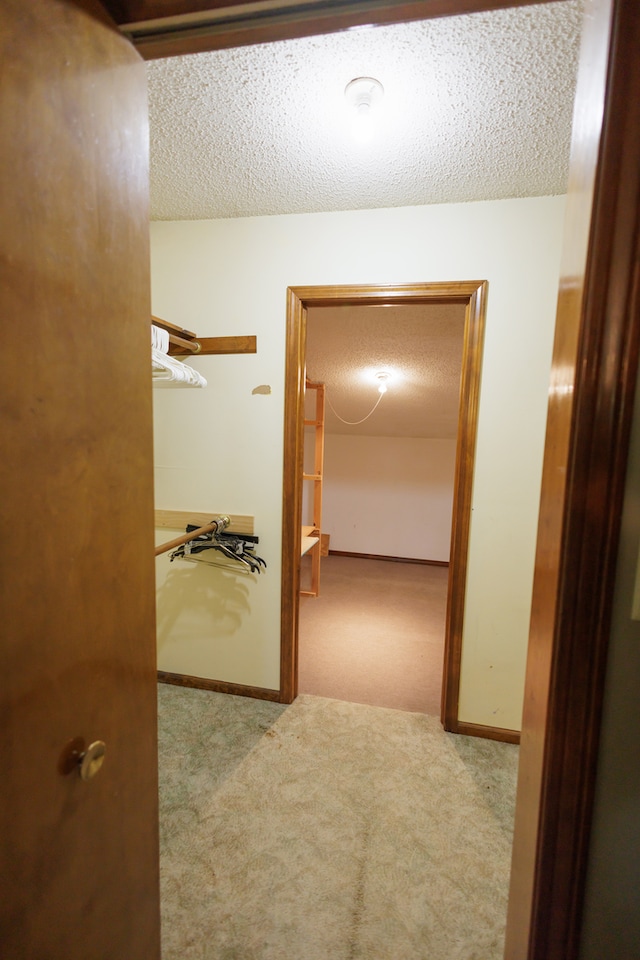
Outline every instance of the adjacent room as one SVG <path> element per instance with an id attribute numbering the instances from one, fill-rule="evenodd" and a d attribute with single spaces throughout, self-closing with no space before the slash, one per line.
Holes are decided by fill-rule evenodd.
<path id="1" fill-rule="evenodd" d="M 307 322 L 306 373 L 309 382 L 324 385 L 322 426 L 316 426 L 317 389 L 306 390 L 303 523 L 321 529 L 325 542 L 314 545 L 303 559 L 303 596 L 300 609 L 300 692 L 438 715 L 440 711 L 447 593 L 465 316 L 462 304 L 420 303 L 394 306 L 347 306 L 310 308 Z M 323 451 L 321 476 L 314 472 L 318 444 Z"/>

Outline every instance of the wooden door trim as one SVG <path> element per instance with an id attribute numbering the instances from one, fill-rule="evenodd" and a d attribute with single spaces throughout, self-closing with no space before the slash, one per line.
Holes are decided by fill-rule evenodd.
<path id="1" fill-rule="evenodd" d="M 487 281 L 377 285 L 293 287 L 288 289 L 286 345 L 282 565 L 280 702 L 289 703 L 297 696 L 298 676 L 298 634 L 300 577 L 299 544 L 302 515 L 303 429 L 307 310 L 312 306 L 438 303 L 465 304 L 465 323 L 457 441 L 443 678 L 442 719 L 445 729 L 455 730 L 457 724 L 467 559 L 473 477 L 487 293 Z"/>
<path id="2" fill-rule="evenodd" d="M 464 341 L 456 453 L 455 477 L 447 603 L 441 708 L 441 719 L 445 730 L 458 733 L 459 717 L 459 699 L 469 537 L 481 375 L 488 283 L 477 284 L 470 293 L 466 308 Z"/>
<path id="3" fill-rule="evenodd" d="M 143 58 L 147 60 L 330 33 L 363 25 L 400 23 L 446 16 L 490 11 L 521 5 L 534 5 L 551 0 L 525 0 L 515 4 L 513 0 L 428 0 L 350 0 L 285 0 L 260 0 L 250 3 L 238 3 L 233 0 L 102 0 L 103 4 L 135 46 Z"/>

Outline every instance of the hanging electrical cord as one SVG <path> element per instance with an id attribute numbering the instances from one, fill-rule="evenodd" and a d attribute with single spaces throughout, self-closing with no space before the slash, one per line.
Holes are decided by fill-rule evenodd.
<path id="1" fill-rule="evenodd" d="M 347 425 L 358 425 L 366 421 L 375 411 L 381 401 L 384 394 L 385 393 L 381 392 L 372 410 L 363 418 L 357 421 L 348 421 L 343 419 L 336 411 L 331 403 L 328 395 L 326 395 L 326 400 L 334 415 L 343 423 Z"/>

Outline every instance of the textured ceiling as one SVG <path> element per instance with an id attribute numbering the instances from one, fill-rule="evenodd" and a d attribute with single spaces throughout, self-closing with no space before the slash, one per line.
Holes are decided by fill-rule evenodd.
<path id="1" fill-rule="evenodd" d="M 580 24 L 580 0 L 562 2 L 398 25 L 358 28 L 335 34 L 148 62 L 150 108 L 152 217 L 156 219 L 202 219 L 401 206 L 557 194 L 565 192 Z M 377 77 L 385 87 L 375 138 L 365 146 L 353 140 L 343 91 L 348 81 L 363 74 Z"/>
<path id="2" fill-rule="evenodd" d="M 458 421 L 459 393 L 465 314 L 464 304 L 407 304 L 392 306 L 345 306 L 308 308 L 306 363 L 308 379 L 326 384 L 326 432 L 351 435 L 422 437 L 443 439 L 456 437 Z M 329 402 L 343 420 L 358 421 L 369 413 L 379 397 L 375 375 L 378 370 L 391 373 L 387 392 L 369 419 L 357 426 L 344 425 L 330 408 Z"/>

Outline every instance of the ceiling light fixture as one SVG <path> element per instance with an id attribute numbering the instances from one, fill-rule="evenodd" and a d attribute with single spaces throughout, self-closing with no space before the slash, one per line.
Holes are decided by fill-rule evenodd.
<path id="1" fill-rule="evenodd" d="M 383 394 L 387 392 L 387 383 L 390 377 L 390 374 L 386 372 L 380 371 L 375 374 L 375 378 L 379 381 L 378 393 Z"/>
<path id="2" fill-rule="evenodd" d="M 344 92 L 347 102 L 353 111 L 353 120 L 352 131 L 355 138 L 361 141 L 369 140 L 373 133 L 373 118 L 372 114 L 374 107 L 380 103 L 385 90 L 379 81 L 371 77 L 359 77 L 350 81 L 347 85 Z"/>

